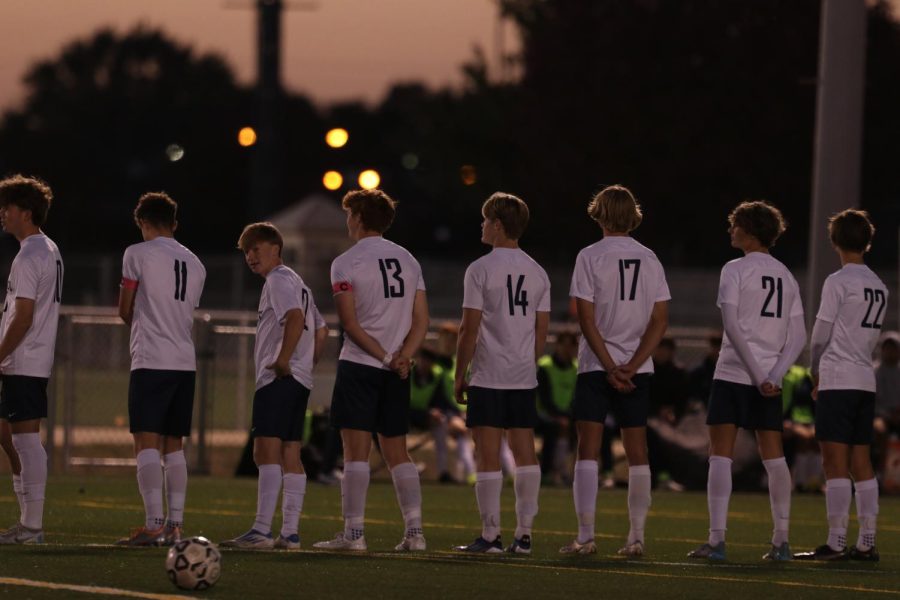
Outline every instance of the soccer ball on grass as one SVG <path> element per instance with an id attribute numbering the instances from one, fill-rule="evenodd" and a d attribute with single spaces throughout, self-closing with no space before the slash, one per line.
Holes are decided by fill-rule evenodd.
<path id="1" fill-rule="evenodd" d="M 173 584 L 180 588 L 190 590 L 204 590 L 213 586 L 219 578 L 221 570 L 221 556 L 217 546 L 204 537 L 193 537 L 178 542 L 169 549 L 166 560 L 166 569 L 169 577 Z"/>

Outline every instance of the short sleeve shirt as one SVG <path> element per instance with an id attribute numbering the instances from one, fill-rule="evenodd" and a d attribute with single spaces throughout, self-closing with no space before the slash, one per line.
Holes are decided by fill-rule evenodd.
<path id="1" fill-rule="evenodd" d="M 0 330 L 0 339 L 6 335 L 15 316 L 17 298 L 34 300 L 33 321 L 23 340 L 4 360 L 0 366 L 4 374 L 49 378 L 53 365 L 63 281 L 63 262 L 56 244 L 42 233 L 25 237 L 12 264 L 7 285 L 7 291 Z"/>
<path id="2" fill-rule="evenodd" d="M 537 387 L 535 345 L 536 312 L 550 312 L 550 282 L 545 270 L 521 249 L 495 248 L 491 252 L 472 263 L 465 273 L 463 308 L 481 310 L 482 316 L 475 351 L 471 362 L 469 385 L 494 389 L 532 389 Z"/>
<path id="3" fill-rule="evenodd" d="M 418 261 L 404 248 L 379 236 L 361 238 L 356 244 L 333 261 L 331 267 L 331 280 L 334 295 L 353 292 L 357 320 L 364 331 L 375 339 L 389 353 L 395 353 L 400 350 L 412 324 L 412 315 L 416 292 L 426 289 Z M 339 359 L 386 369 L 379 358 L 375 358 L 358 346 L 345 334 Z"/>
<path id="4" fill-rule="evenodd" d="M 882 281 L 865 265 L 847 264 L 840 270 L 830 275 L 823 284 L 820 307 L 816 318 L 833 324 L 830 339 L 822 355 L 819 366 L 819 390 L 834 390 L 849 389 L 876 392 L 876 384 L 872 356 L 880 334 L 887 307 L 888 290 Z"/>
<path id="5" fill-rule="evenodd" d="M 767 373 L 774 367 L 787 340 L 790 318 L 803 317 L 803 310 L 798 284 L 788 269 L 779 261 L 767 253 L 752 252 L 743 257 L 728 262 L 721 271 L 717 304 L 720 308 L 725 304 L 735 305 L 738 310 L 738 324 L 756 362 Z M 734 347 L 726 332 L 723 336 L 722 346 L 713 378 L 740 384 L 753 385 L 751 376 Z"/>
<path id="6" fill-rule="evenodd" d="M 161 237 L 129 246 L 124 253 L 122 286 L 136 288 L 130 345 L 133 370 L 138 369 L 196 371 L 196 359 L 192 336 L 193 312 L 198 307 L 206 275 L 205 267 L 192 252 L 172 238 Z"/>
<path id="7" fill-rule="evenodd" d="M 317 319 L 321 319 L 310 290 L 296 272 L 284 265 L 280 265 L 268 273 L 261 295 L 258 312 L 259 317 L 255 342 L 254 354 L 256 373 L 256 390 L 274 381 L 275 377 L 274 370 L 265 368 L 276 361 L 282 347 L 286 314 L 293 309 L 300 309 L 304 316 L 303 332 L 290 359 L 290 368 L 292 377 L 308 389 L 313 388 L 313 360 Z"/>
<path id="8" fill-rule="evenodd" d="M 614 362 L 620 364 L 627 362 L 634 354 L 646 329 L 656 302 L 667 301 L 671 298 L 663 267 L 653 252 L 629 236 L 610 236 L 583 249 L 577 256 L 570 289 L 570 296 L 594 303 L 595 323 Z M 583 335 L 579 343 L 578 372 L 582 373 L 605 370 Z M 638 373 L 653 373 L 653 361 L 648 358 L 638 369 Z"/>

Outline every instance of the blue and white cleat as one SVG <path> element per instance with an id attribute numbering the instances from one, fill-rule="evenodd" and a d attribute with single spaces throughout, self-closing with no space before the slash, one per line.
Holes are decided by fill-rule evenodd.
<path id="1" fill-rule="evenodd" d="M 295 550 L 300 549 L 301 546 L 299 534 L 295 533 L 286 537 L 280 534 L 274 543 L 274 549 Z"/>
<path id="2" fill-rule="evenodd" d="M 354 539 L 345 536 L 344 532 L 338 532 L 333 539 L 317 542 L 313 544 L 313 548 L 328 550 L 361 552 L 367 550 L 367 545 L 364 536 Z"/>
<path id="3" fill-rule="evenodd" d="M 778 546 L 772 545 L 771 549 L 767 553 L 762 556 L 762 560 L 781 561 L 788 561 L 793 560 L 793 554 L 787 541 Z"/>
<path id="4" fill-rule="evenodd" d="M 722 561 L 726 560 L 725 541 L 713 546 L 708 543 L 705 543 L 696 549 L 688 553 L 688 558 L 705 559 L 716 561 Z"/>
<path id="5" fill-rule="evenodd" d="M 519 538 L 514 538 L 514 540 L 506 549 L 507 553 L 531 555 L 532 549 L 531 536 L 526 534 Z"/>
<path id="6" fill-rule="evenodd" d="M 247 549 L 273 549 L 275 543 L 271 532 L 265 533 L 252 529 L 241 535 L 232 539 L 223 541 L 220 545 L 223 547 Z"/>
<path id="7" fill-rule="evenodd" d="M 474 553 L 503 553 L 504 549 L 499 536 L 492 541 L 486 541 L 483 537 L 479 536 L 475 541 L 468 545 L 457 546 L 453 549 L 461 552 Z"/>
<path id="8" fill-rule="evenodd" d="M 42 529 L 31 529 L 19 523 L 13 527 L 4 531 L 0 535 L 0 545 L 27 544 L 44 544 L 44 535 Z"/>

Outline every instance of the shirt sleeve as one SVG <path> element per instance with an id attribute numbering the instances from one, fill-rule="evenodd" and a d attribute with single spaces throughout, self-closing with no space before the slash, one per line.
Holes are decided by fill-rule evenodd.
<path id="1" fill-rule="evenodd" d="M 480 269 L 479 270 L 474 263 L 466 271 L 464 281 L 464 293 L 463 308 L 482 310 L 484 306 L 483 287 L 483 276 Z"/>
<path id="2" fill-rule="evenodd" d="M 279 323 L 283 321 L 287 312 L 294 309 L 302 309 L 299 296 L 298 291 L 290 282 L 280 276 L 276 276 L 267 281 L 269 288 L 269 299 L 276 317 Z"/>
<path id="3" fill-rule="evenodd" d="M 668 301 L 671 300 L 671 294 L 667 282 L 664 269 L 663 269 L 657 258 L 658 273 L 657 292 L 654 302 Z"/>
<path id="4" fill-rule="evenodd" d="M 828 277 L 823 284 L 819 309 L 816 319 L 832 323 L 837 319 L 838 312 L 842 301 L 842 289 L 832 278 Z"/>
<path id="5" fill-rule="evenodd" d="M 593 302 L 595 298 L 593 280 L 589 260 L 583 252 L 577 256 L 570 287 L 570 296 L 586 300 Z"/>
<path id="6" fill-rule="evenodd" d="M 426 289 L 423 272 L 422 273 L 421 265 L 417 261 L 415 262 L 416 266 L 418 275 L 416 286 L 416 289 L 420 291 L 425 291 Z"/>
<path id="7" fill-rule="evenodd" d="M 717 306 L 721 308 L 723 304 L 739 305 L 740 295 L 740 279 L 738 270 L 731 265 L 727 264 L 721 270 L 720 281 L 717 300 Z"/>
<path id="8" fill-rule="evenodd" d="M 17 264 L 15 297 L 19 298 L 36 300 L 38 292 L 40 277 L 40 267 L 39 262 L 30 258 L 26 258 Z"/>
<path id="9" fill-rule="evenodd" d="M 332 262 L 331 269 L 332 294 L 336 295 L 345 292 L 352 292 L 353 288 L 350 273 L 350 269 L 346 262 L 339 257 Z"/>
<path id="10" fill-rule="evenodd" d="M 122 284 L 127 287 L 137 287 L 137 283 L 141 280 L 141 263 L 138 255 L 133 246 L 126 249 L 123 256 L 122 279 Z"/>
<path id="11" fill-rule="evenodd" d="M 314 318 L 314 326 L 316 330 L 320 329 L 327 326 L 326 322 L 315 304 L 313 304 Z"/>

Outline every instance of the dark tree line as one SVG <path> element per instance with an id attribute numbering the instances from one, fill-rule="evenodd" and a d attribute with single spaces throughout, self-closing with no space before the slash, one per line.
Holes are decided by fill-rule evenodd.
<path id="1" fill-rule="evenodd" d="M 321 174 L 335 167 L 351 180 L 363 166 L 380 170 L 384 188 L 402 202 L 392 237 L 424 254 L 469 258 L 478 254 L 478 206 L 488 194 L 499 189 L 522 195 L 533 209 L 533 222 L 523 242 L 540 259 L 566 262 L 598 233 L 583 211 L 591 194 L 607 183 L 624 183 L 634 189 L 647 212 L 637 237 L 655 248 L 667 265 L 716 265 L 733 256 L 726 243 L 724 217 L 737 200 L 765 197 L 781 206 L 794 225 L 778 248 L 779 256 L 795 266 L 805 261 L 810 199 L 820 1 L 814 0 L 744 2 L 713 0 L 498 0 L 523 37 L 519 82 L 495 85 L 480 53 L 464 66 L 465 88 L 433 91 L 416 84 L 396 85 L 374 109 L 355 102 L 316 108 L 302 96 L 288 95 L 285 100 L 285 195 L 272 203 L 283 206 L 321 188 Z M 255 119 L 252 92 L 237 85 L 228 66 L 215 56 L 201 55 L 155 31 L 138 28 L 122 36 L 106 30 L 65 47 L 58 58 L 32 66 L 26 76 L 28 95 L 24 108 L 7 112 L 0 126 L 0 172 L 26 171 L 50 180 L 59 199 L 48 227 L 69 251 L 117 250 L 135 238 L 126 223 L 137 195 L 148 189 L 167 189 L 181 202 L 185 238 L 203 252 L 232 248 L 236 233 L 252 211 L 247 205 L 252 150 L 238 147 L 235 132 Z M 882 265 L 896 262 L 900 203 L 900 183 L 894 174 L 900 138 L 900 28 L 880 1 L 869 12 L 862 204 L 872 212 L 880 229 L 872 259 Z M 325 131 L 336 124 L 351 130 L 351 144 L 332 151 L 321 142 Z M 164 150 L 173 143 L 184 147 L 183 159 L 171 163 Z"/>

